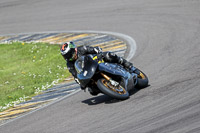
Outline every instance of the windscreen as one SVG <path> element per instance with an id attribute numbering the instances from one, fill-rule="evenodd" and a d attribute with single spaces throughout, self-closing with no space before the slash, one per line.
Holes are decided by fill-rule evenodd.
<path id="1" fill-rule="evenodd" d="M 75 63 L 75 68 L 78 74 L 79 72 L 79 74 L 83 71 L 84 65 L 84 56 L 83 56 L 79 58 L 78 58 Z"/>

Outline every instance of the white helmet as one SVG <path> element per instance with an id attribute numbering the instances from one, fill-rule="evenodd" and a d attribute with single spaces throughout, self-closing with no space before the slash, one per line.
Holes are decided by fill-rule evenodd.
<path id="1" fill-rule="evenodd" d="M 62 55 L 63 56 L 65 60 L 73 61 L 75 58 L 76 53 L 75 49 L 76 47 L 74 43 L 72 42 L 67 42 L 62 45 L 60 50 Z"/>

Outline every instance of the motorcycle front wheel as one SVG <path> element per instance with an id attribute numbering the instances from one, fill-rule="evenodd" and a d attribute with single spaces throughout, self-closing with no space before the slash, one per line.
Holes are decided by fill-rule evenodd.
<path id="1" fill-rule="evenodd" d="M 103 78 L 101 80 L 100 78 L 97 82 L 97 85 L 100 90 L 105 94 L 113 98 L 117 99 L 124 100 L 128 98 L 129 98 L 129 94 L 127 90 L 123 87 L 121 85 L 115 86 L 111 85 L 110 81 L 107 80 Z"/>

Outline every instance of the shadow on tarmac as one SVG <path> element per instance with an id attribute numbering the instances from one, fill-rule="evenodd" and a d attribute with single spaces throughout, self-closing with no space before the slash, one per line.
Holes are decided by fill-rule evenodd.
<path id="1" fill-rule="evenodd" d="M 101 95 L 87 99 L 82 101 L 82 103 L 84 103 L 90 105 L 96 105 L 104 103 L 105 104 L 109 104 L 116 103 L 124 101 L 125 100 L 121 100 L 115 99 L 106 95 L 102 95 L 104 94 Z M 130 96 L 135 94 L 140 90 L 142 89 L 134 88 L 136 89 L 134 89 L 129 92 Z"/>

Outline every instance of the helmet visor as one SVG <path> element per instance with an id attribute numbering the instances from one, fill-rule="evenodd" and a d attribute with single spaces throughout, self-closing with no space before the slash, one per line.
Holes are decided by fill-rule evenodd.
<path id="1" fill-rule="evenodd" d="M 76 48 L 75 44 L 72 42 L 69 43 L 69 48 Z"/>

